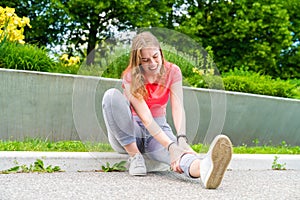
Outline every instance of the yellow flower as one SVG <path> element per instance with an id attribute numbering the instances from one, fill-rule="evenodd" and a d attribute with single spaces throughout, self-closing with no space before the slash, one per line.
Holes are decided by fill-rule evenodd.
<path id="1" fill-rule="evenodd" d="M 205 74 L 204 70 L 199 70 L 199 69 L 195 67 L 192 69 L 193 73 L 195 73 L 201 76 Z"/>
<path id="2" fill-rule="evenodd" d="M 23 40 L 19 40 L 17 41 L 21 44 L 25 44 L 25 41 Z"/>
<path id="3" fill-rule="evenodd" d="M 78 56 L 71 56 L 70 59 L 68 54 L 63 54 L 60 58 L 60 60 L 62 60 L 64 65 L 67 66 L 75 65 L 80 62 L 80 57 Z"/>
<path id="4" fill-rule="evenodd" d="M 214 69 L 209 69 L 207 70 L 210 75 L 214 75 Z"/>
<path id="5" fill-rule="evenodd" d="M 74 56 L 70 57 L 69 61 L 69 65 L 73 65 L 79 63 L 80 61 L 80 60 L 79 56 L 73 57 Z"/>
<path id="6" fill-rule="evenodd" d="M 29 28 L 33 28 L 32 27 L 30 24 L 30 19 L 27 17 L 23 17 L 22 20 L 22 25 L 25 26 L 27 25 Z"/>
<path id="7" fill-rule="evenodd" d="M 195 68 L 192 69 L 193 73 L 197 73 L 197 68 L 193 67 Z"/>
<path id="8" fill-rule="evenodd" d="M 198 74 L 199 72 L 199 76 L 200 74 L 201 76 L 205 74 L 204 70 L 199 70 Z"/>
<path id="9" fill-rule="evenodd" d="M 63 54 L 60 59 L 64 61 L 68 61 L 68 54 Z"/>
<path id="10" fill-rule="evenodd" d="M 6 36 L 9 41 L 17 41 L 22 44 L 24 44 L 25 43 L 24 38 L 25 38 L 23 34 L 24 32 L 24 27 L 27 26 L 31 28 L 29 18 L 25 17 L 21 18 L 19 17 L 15 14 L 15 10 L 14 8 L 10 8 L 8 7 L 4 8 L 0 6 L 0 29 L 2 29 L 1 33 L 0 34 L 0 42 Z"/>
<path id="11" fill-rule="evenodd" d="M 9 17 L 13 16 L 15 12 L 15 9 L 13 8 L 6 7 L 5 11 L 6 9 L 6 15 Z"/>

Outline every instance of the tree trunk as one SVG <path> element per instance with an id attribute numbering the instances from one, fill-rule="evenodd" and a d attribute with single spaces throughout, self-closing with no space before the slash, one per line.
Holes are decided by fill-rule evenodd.
<path id="1" fill-rule="evenodd" d="M 97 26 L 96 26 L 92 24 L 91 24 L 88 42 L 87 53 L 87 58 L 86 63 L 87 65 L 91 65 L 94 64 L 95 56 L 95 50 L 97 38 L 96 39 L 97 35 Z"/>

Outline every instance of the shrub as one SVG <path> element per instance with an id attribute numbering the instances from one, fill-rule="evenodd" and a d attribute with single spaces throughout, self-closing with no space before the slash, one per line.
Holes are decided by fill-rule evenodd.
<path id="1" fill-rule="evenodd" d="M 295 89 L 296 85 L 284 80 L 279 79 L 272 79 L 272 77 L 267 75 L 260 75 L 259 73 L 242 70 L 235 69 L 227 73 L 223 74 L 223 81 L 225 90 L 257 94 L 275 96 L 281 97 L 294 98 L 298 95 Z"/>
<path id="2" fill-rule="evenodd" d="M 47 51 L 45 49 L 36 47 L 37 46 L 26 44 L 20 44 L 15 42 L 11 42 L 5 41 L 7 42 L 3 43 L 1 48 L 0 49 L 0 67 L 2 68 L 15 69 L 27 70 L 40 71 L 53 71 L 53 69 L 56 64 L 53 59 L 51 59 L 48 55 Z"/>
<path id="3" fill-rule="evenodd" d="M 120 56 L 107 66 L 107 67 L 103 72 L 102 76 L 104 77 L 111 78 L 121 78 L 122 72 L 127 68 L 129 60 L 130 55 L 128 53 Z"/>
<path id="4" fill-rule="evenodd" d="M 80 62 L 80 57 L 78 56 L 69 56 L 68 54 L 64 54 L 59 58 L 60 62 L 54 63 L 56 64 L 52 67 L 50 72 L 62 73 L 69 74 L 77 74 L 79 70 Z"/>
<path id="5" fill-rule="evenodd" d="M 177 65 L 181 68 L 182 74 L 184 78 L 187 78 L 196 75 L 192 72 L 194 68 L 206 70 L 212 68 L 213 62 L 211 58 L 212 52 L 205 56 L 198 52 L 194 52 L 195 55 L 186 54 L 176 50 L 172 48 L 165 44 L 162 44 L 163 53 L 166 60 L 173 63 Z M 82 71 L 90 71 L 91 73 L 97 68 L 100 72 L 102 69 L 103 73 L 102 76 L 112 78 L 120 78 L 122 73 L 128 65 L 130 55 L 129 54 L 128 50 L 124 49 L 119 49 L 115 48 L 114 50 L 111 50 L 110 54 L 105 56 L 99 56 L 100 59 L 97 59 L 95 63 L 97 63 L 96 66 L 91 67 L 88 69 L 88 67 L 83 67 L 87 69 Z M 115 52 L 112 56 L 111 52 Z M 205 53 L 204 49 L 202 53 Z M 102 63 L 108 63 L 106 65 Z M 196 77 L 199 78 L 199 76 Z"/>

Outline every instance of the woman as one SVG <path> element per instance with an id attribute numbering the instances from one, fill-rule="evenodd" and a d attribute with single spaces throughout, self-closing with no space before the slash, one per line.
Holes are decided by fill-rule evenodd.
<path id="1" fill-rule="evenodd" d="M 182 75 L 179 67 L 169 62 L 165 61 L 160 45 L 156 37 L 149 32 L 142 32 L 133 38 L 129 65 L 123 73 L 122 78 L 123 95 L 118 89 L 110 89 L 105 92 L 102 105 L 104 118 L 108 132 L 109 142 L 116 151 L 120 153 L 128 153 L 130 157 L 129 175 L 146 175 L 147 171 L 143 155 L 147 156 L 151 159 L 171 165 L 172 170 L 179 173 L 184 173 L 189 177 L 196 178 L 201 177 L 205 188 L 216 188 L 220 185 L 224 174 L 231 159 L 232 151 L 232 146 L 229 138 L 223 135 L 217 136 L 212 143 L 209 151 L 204 159 L 200 160 L 196 153 L 191 149 L 187 142 L 186 132 L 185 113 L 183 103 Z M 170 98 L 173 121 L 177 135 L 176 137 L 166 120 L 166 107 Z"/>

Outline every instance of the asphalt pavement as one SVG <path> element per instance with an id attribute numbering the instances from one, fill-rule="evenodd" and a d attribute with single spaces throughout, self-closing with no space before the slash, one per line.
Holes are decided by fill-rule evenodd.
<path id="1" fill-rule="evenodd" d="M 296 170 L 275 171 L 273 170 L 234 170 L 227 171 L 222 183 L 218 189 L 214 190 L 204 189 L 199 179 L 190 179 L 170 171 L 148 173 L 148 175 L 143 177 L 132 177 L 126 172 L 111 172 L 107 173 L 99 172 L 73 172 L 40 174 L 36 173 L 22 174 L 4 174 L 0 175 L 0 200 L 7 200 L 72 200 L 91 200 L 104 199 L 108 200 L 123 199 L 133 200 L 152 199 L 170 199 L 174 200 L 193 199 L 279 199 L 300 199 L 300 171 Z"/>
<path id="2" fill-rule="evenodd" d="M 157 170 L 166 170 L 165 166 L 158 167 L 157 163 L 152 163 L 152 171 L 147 174 L 147 176 L 137 177 L 130 176 L 127 172 L 96 172 L 95 169 L 100 169 L 100 163 L 111 162 L 115 162 L 126 159 L 126 155 L 111 153 L 98 154 L 96 153 L 80 153 L 22 152 L 0 152 L 0 171 L 9 166 L 12 161 L 22 164 L 32 161 L 37 158 L 42 158 L 46 164 L 59 165 L 66 171 L 55 173 L 30 173 L 0 174 L 0 200 L 77 200 L 128 199 L 132 200 L 153 199 L 170 199 L 174 200 L 179 199 L 260 199 L 300 199 L 300 159 L 299 155 L 279 155 L 280 159 L 277 161 L 286 164 L 286 170 L 272 170 L 271 167 L 274 155 L 234 155 L 222 183 L 218 189 L 212 190 L 204 189 L 200 179 L 192 179 L 170 171 L 154 171 Z"/>

